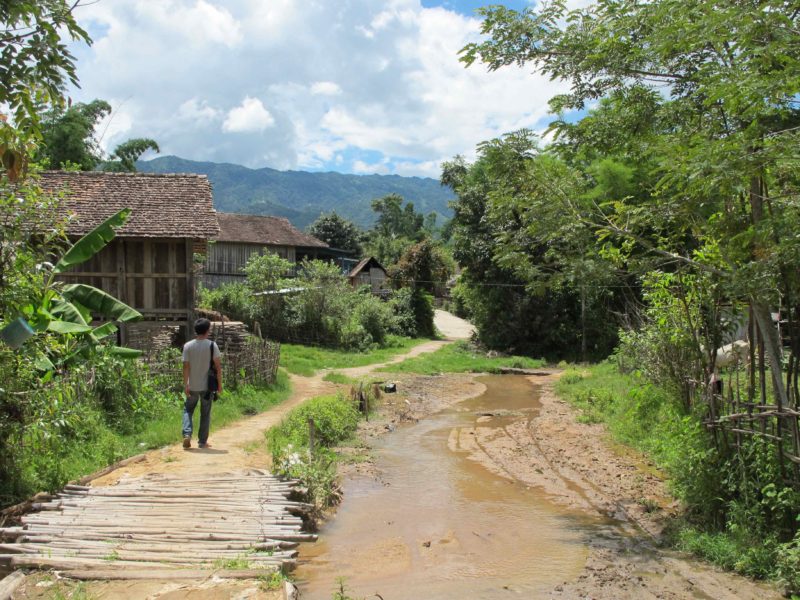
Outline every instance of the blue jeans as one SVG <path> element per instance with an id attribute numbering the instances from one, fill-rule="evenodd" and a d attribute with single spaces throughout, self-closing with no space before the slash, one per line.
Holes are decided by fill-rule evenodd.
<path id="1" fill-rule="evenodd" d="M 198 437 L 199 443 L 203 444 L 207 443 L 210 425 L 210 418 L 213 394 L 205 392 L 192 392 L 186 397 L 184 406 L 182 431 L 184 437 L 191 437 L 193 429 L 192 421 L 194 412 L 199 400 L 200 402 L 200 417 Z"/>

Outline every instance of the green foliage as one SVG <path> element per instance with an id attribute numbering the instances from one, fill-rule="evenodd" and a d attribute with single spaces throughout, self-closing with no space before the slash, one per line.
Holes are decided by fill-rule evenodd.
<path id="1" fill-rule="evenodd" d="M 103 163 L 101 170 L 111 172 L 137 172 L 136 163 L 143 154 L 148 151 L 160 152 L 160 148 L 156 142 L 149 138 L 133 138 L 118 145 L 110 156 L 108 160 Z"/>
<path id="2" fill-rule="evenodd" d="M 66 108 L 58 106 L 44 114 L 41 127 L 42 141 L 35 158 L 55 169 L 76 168 L 82 171 L 90 171 L 99 166 L 100 170 L 115 172 L 136 172 L 136 160 L 149 149 L 159 153 L 159 147 L 154 140 L 147 138 L 134 138 L 118 145 L 108 159 L 104 160 L 103 152 L 96 137 L 95 129 L 112 111 L 110 104 L 104 100 L 96 99 L 89 103 L 77 103 Z"/>
<path id="3" fill-rule="evenodd" d="M 254 318 L 257 311 L 257 306 L 251 291 L 245 283 L 230 283 L 213 289 L 199 288 L 198 293 L 198 306 L 202 308 L 217 311 L 232 319 L 250 323 Z"/>
<path id="4" fill-rule="evenodd" d="M 777 563 L 776 568 L 778 580 L 783 584 L 790 593 L 796 594 L 800 594 L 800 532 L 798 532 L 792 541 L 788 543 L 780 545 L 777 551 Z"/>
<path id="5" fill-rule="evenodd" d="M 359 414 L 353 403 L 342 396 L 320 396 L 312 399 L 290 412 L 280 426 L 272 428 L 267 434 L 268 446 L 274 457 L 279 458 L 289 444 L 294 448 L 309 447 L 309 418 L 314 420 L 316 434 L 315 443 L 325 447 L 331 447 L 350 438 L 355 431 L 359 420 Z"/>
<path id="6" fill-rule="evenodd" d="M 274 254 L 251 257 L 245 269 L 247 276 L 247 284 L 228 284 L 213 290 L 200 290 L 200 305 L 246 322 L 259 321 L 262 333 L 280 341 L 296 341 L 361 352 L 386 346 L 390 341 L 392 334 L 417 335 L 414 306 L 411 301 L 386 302 L 372 295 L 367 288 L 354 289 L 336 265 L 320 261 L 307 261 L 301 264 L 296 278 L 288 279 L 284 277 L 292 265 Z M 259 293 L 271 290 L 290 290 L 289 293 L 269 294 Z M 430 336 L 432 326 L 423 330 Z"/>
<path id="7" fill-rule="evenodd" d="M 106 101 L 97 99 L 89 103 L 77 103 L 65 109 L 58 107 L 45 114 L 42 123 L 42 143 L 38 150 L 37 159 L 46 162 L 50 168 L 60 169 L 73 164 L 83 171 L 92 170 L 102 159 L 102 151 L 95 136 L 95 129 L 101 120 L 111 114 L 111 106 Z"/>
<path id="8" fill-rule="evenodd" d="M 445 284 L 455 268 L 452 258 L 446 254 L 442 248 L 427 238 L 407 248 L 395 265 L 391 268 L 389 274 L 393 281 L 395 287 L 411 286 L 432 293 L 436 290 L 443 290 Z"/>
<path id="9" fill-rule="evenodd" d="M 357 257 L 362 254 L 361 244 L 364 234 L 354 223 L 338 215 L 336 211 L 320 215 L 308 228 L 308 232 L 315 237 L 325 242 L 331 247 L 351 252 Z"/>
<path id="10" fill-rule="evenodd" d="M 453 222 L 453 255 L 463 269 L 453 298 L 458 310 L 472 319 L 481 342 L 491 348 L 554 357 L 582 358 L 606 356 L 616 342 L 616 326 L 607 311 L 623 304 L 622 287 L 608 264 L 601 258 L 591 232 L 573 212 L 583 210 L 580 195 L 586 186 L 574 169 L 552 156 L 539 151 L 535 137 L 529 131 L 519 131 L 480 145 L 478 161 L 470 165 L 460 158 L 444 164 L 442 181 L 458 194 Z"/>
<path id="11" fill-rule="evenodd" d="M 416 335 L 428 337 L 434 337 L 435 333 L 434 318 L 434 298 L 419 287 L 413 290 L 410 301 L 411 309 L 413 313 Z"/>
<path id="12" fill-rule="evenodd" d="M 389 335 L 386 340 L 386 345 L 382 348 L 374 349 L 367 353 L 331 349 L 293 344 L 282 344 L 281 349 L 280 365 L 291 373 L 306 376 L 310 376 L 320 369 L 337 369 L 361 366 L 384 362 L 422 342 L 423 340 Z"/>
<path id="13" fill-rule="evenodd" d="M 542 367 L 545 361 L 519 356 L 487 356 L 486 352 L 478 349 L 467 342 L 459 341 L 445 346 L 434 352 L 405 360 L 401 362 L 383 367 L 379 371 L 390 372 L 400 372 L 426 374 L 430 375 L 442 373 L 473 372 L 499 372 L 499 369 L 506 367 L 535 369 Z"/>
<path id="14" fill-rule="evenodd" d="M 292 581 L 290 577 L 285 574 L 282 570 L 278 570 L 267 576 L 262 576 L 260 579 L 261 582 L 260 587 L 267 591 L 275 591 L 281 589 L 285 582 Z"/>
<path id="15" fill-rule="evenodd" d="M 399 194 L 390 194 L 372 201 L 372 209 L 378 215 L 374 230 L 380 236 L 386 238 L 403 238 L 414 239 L 421 233 L 424 223 L 424 215 L 416 213 L 413 202 L 409 202 L 402 206 L 405 201 Z"/>
<path id="16" fill-rule="evenodd" d="M 4 68 L 0 72 L 0 105 L 8 105 L 13 115 L 16 127 L 22 130 L 29 130 L 37 125 L 39 120 L 37 105 L 41 103 L 63 105 L 63 93 L 68 84 L 77 84 L 74 56 L 68 51 L 68 39 L 91 43 L 89 36 L 78 24 L 72 12 L 78 4 L 60 0 L 16 0 L 0 4 L 0 20 L 4 26 L 0 34 L 0 54 Z"/>
<path id="17" fill-rule="evenodd" d="M 273 469 L 279 474 L 299 480 L 307 490 L 308 499 L 320 510 L 338 501 L 338 488 L 336 484 L 336 457 L 329 449 L 350 438 L 356 431 L 360 416 L 353 402 L 340 395 L 316 397 L 290 412 L 279 426 L 274 427 L 267 432 L 267 446 L 273 457 Z M 309 447 L 309 420 L 314 422 L 315 445 L 313 453 Z"/>
<path id="18" fill-rule="evenodd" d="M 344 374 L 334 371 L 329 373 L 328 373 L 323 377 L 323 381 L 326 381 L 342 385 L 348 385 L 354 383 L 353 379 L 344 375 Z"/>

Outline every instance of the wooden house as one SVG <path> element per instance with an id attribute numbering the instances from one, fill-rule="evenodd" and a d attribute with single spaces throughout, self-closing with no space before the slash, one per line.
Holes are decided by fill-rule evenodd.
<path id="1" fill-rule="evenodd" d="M 329 258 L 335 255 L 337 251 L 318 239 L 295 228 L 286 218 L 266 216 L 225 213 L 217 213 L 220 232 L 209 247 L 205 266 L 203 284 L 209 288 L 215 288 L 223 284 L 244 281 L 245 276 L 242 270 L 250 257 L 256 254 L 274 253 L 296 264 L 305 259 L 318 259 Z"/>
<path id="2" fill-rule="evenodd" d="M 69 220 L 66 230 L 71 239 L 80 237 L 123 208 L 131 208 L 131 214 L 125 225 L 117 231 L 117 237 L 93 258 L 61 276 L 64 281 L 89 284 L 104 290 L 141 312 L 144 318 L 142 323 L 132 325 L 121 333 L 121 343 L 130 343 L 133 329 L 142 329 L 167 323 L 189 325 L 194 321 L 195 298 L 195 268 L 194 255 L 206 252 L 207 241 L 219 232 L 209 181 L 205 175 L 85 172 L 51 171 L 42 174 L 40 184 L 46 192 L 62 195 L 61 210 Z"/>
<path id="3" fill-rule="evenodd" d="M 373 294 L 380 294 L 386 292 L 389 288 L 386 269 L 373 257 L 368 257 L 363 259 L 348 273 L 348 277 L 352 286 L 357 287 L 364 285 L 369 285 Z"/>

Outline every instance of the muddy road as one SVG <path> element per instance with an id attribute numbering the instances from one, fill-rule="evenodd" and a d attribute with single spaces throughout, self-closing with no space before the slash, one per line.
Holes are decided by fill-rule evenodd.
<path id="1" fill-rule="evenodd" d="M 532 598 L 780 598 L 776 589 L 725 573 L 659 548 L 656 540 L 665 517 L 674 507 L 657 472 L 640 457 L 609 445 L 601 426 L 579 424 L 572 409 L 552 394 L 553 377 L 443 375 L 438 377 L 404 377 L 400 381 L 401 396 L 384 396 L 385 417 L 362 427 L 362 440 L 373 447 L 372 460 L 352 465 L 344 482 L 345 502 L 322 529 L 319 543 L 303 548 L 297 575 L 303 600 L 330 599 L 340 577 L 353 597 L 393 599 Z"/>

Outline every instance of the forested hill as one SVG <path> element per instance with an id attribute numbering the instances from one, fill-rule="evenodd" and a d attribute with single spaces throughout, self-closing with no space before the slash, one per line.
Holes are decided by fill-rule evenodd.
<path id="1" fill-rule="evenodd" d="M 417 212 L 424 214 L 435 212 L 439 214 L 438 223 L 452 215 L 447 202 L 454 198 L 452 190 L 441 186 L 436 179 L 390 175 L 356 175 L 327 172 L 281 171 L 269 168 L 252 169 L 232 164 L 190 161 L 172 155 L 136 163 L 141 172 L 160 173 L 195 173 L 207 175 L 212 183 L 215 208 L 219 211 L 287 217 L 294 225 L 303 228 L 315 220 L 320 213 L 333 211 L 363 227 L 371 225 L 375 216 L 371 208 L 371 200 L 393 193 L 401 195 L 405 200 L 413 202 Z"/>

